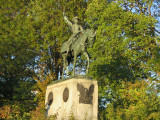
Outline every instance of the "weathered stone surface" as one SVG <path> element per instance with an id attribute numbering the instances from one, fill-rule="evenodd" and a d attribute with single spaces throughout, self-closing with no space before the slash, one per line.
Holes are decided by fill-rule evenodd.
<path id="1" fill-rule="evenodd" d="M 47 87 L 45 101 L 47 109 L 47 114 L 48 116 L 57 114 L 57 119 L 59 120 L 63 119 L 68 120 L 70 116 L 74 116 L 76 120 L 85 120 L 83 119 L 90 120 L 97 120 L 98 104 L 98 88 L 97 81 L 83 78 L 72 78 L 67 80 L 55 83 L 52 84 Z M 51 102 L 52 99 L 52 104 Z M 52 94 L 53 92 L 53 96 Z"/>

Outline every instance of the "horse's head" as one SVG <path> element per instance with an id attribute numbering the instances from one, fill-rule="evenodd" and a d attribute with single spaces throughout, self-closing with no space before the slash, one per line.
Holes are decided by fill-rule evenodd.
<path id="1" fill-rule="evenodd" d="M 92 47 L 94 42 L 97 31 L 94 32 L 93 30 L 89 30 L 88 43 L 90 48 L 91 47 Z"/>

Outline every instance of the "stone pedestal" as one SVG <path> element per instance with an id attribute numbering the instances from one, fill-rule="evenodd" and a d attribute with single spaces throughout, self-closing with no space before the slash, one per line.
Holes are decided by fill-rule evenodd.
<path id="1" fill-rule="evenodd" d="M 84 78 L 72 78 L 67 80 L 66 80 L 55 83 L 52 84 L 47 87 L 45 101 L 46 106 L 47 110 L 47 115 L 48 117 L 54 115 L 57 117 L 57 120 L 63 120 L 61 119 L 68 120 L 72 117 L 73 117 L 77 120 L 97 120 L 98 106 L 98 87 L 97 82 L 98 81 Z"/>

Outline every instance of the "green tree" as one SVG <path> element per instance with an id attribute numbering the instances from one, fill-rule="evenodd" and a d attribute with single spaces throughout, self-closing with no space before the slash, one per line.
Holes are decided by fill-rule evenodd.
<path id="1" fill-rule="evenodd" d="M 17 99 L 19 100 L 28 99 L 31 91 L 25 91 L 21 95 L 21 92 L 26 85 L 28 84 L 32 85 L 33 83 L 32 78 L 35 61 L 34 59 L 37 54 L 34 50 L 34 47 L 30 44 L 32 43 L 29 28 L 24 24 L 27 24 L 26 19 L 27 13 L 27 9 L 26 5 L 28 4 L 28 1 L 19 1 L 15 0 L 6 2 L 7 1 L 3 0 L 0 2 L 1 6 L 0 15 L 1 19 L 0 24 L 1 29 L 0 32 L 1 36 L 0 41 L 1 44 L 0 49 L 0 68 L 1 66 L 0 75 L 0 81 L 1 85 L 0 90 L 1 91 L 0 96 L 1 99 L 15 100 Z M 19 97 L 18 98 L 17 93 L 19 93 Z M 24 81 L 28 81 L 25 84 Z M 20 91 L 19 88 L 23 88 Z M 23 94 L 26 92 L 28 94 Z M 27 98 L 24 97 L 26 96 Z"/>
<path id="2" fill-rule="evenodd" d="M 148 81 L 143 80 L 141 81 L 135 81 L 135 83 L 127 82 L 122 82 L 120 87 L 117 90 L 118 96 L 119 94 L 119 99 L 115 101 L 113 101 L 109 104 L 107 104 L 107 107 L 105 112 L 104 113 L 107 119 L 111 119 L 112 120 L 116 119 L 121 120 L 158 120 L 160 117 L 160 110 L 159 105 L 160 107 L 160 101 L 158 95 L 157 97 L 158 92 L 155 88 L 156 84 Z"/>
<path id="3" fill-rule="evenodd" d="M 118 91 L 121 90 L 122 82 L 130 82 L 135 83 L 136 80 L 143 81 L 141 80 L 158 81 L 158 77 L 160 61 L 160 57 L 159 50 L 160 52 L 159 40 L 156 28 L 157 21 L 149 12 L 151 8 L 153 1 L 143 0 L 142 2 L 141 0 L 131 1 L 132 0 L 120 1 L 122 0 L 109 2 L 105 0 L 93 0 L 89 5 L 86 13 L 87 17 L 86 20 L 91 28 L 97 29 L 97 34 L 95 43 L 92 49 L 89 49 L 92 59 L 90 71 L 89 75 L 93 76 L 94 78 L 98 80 L 99 88 L 99 112 L 103 113 L 107 103 L 107 107 L 113 104 L 113 111 L 118 110 L 117 106 L 119 106 L 118 104 L 124 105 L 123 100 Z M 159 88 L 153 88 L 154 91 Z M 109 112 L 113 115 L 114 115 L 114 112 Z M 112 119 L 111 117 L 107 117 L 108 119 Z M 107 108 L 108 112 L 110 110 Z M 114 119 L 119 119 L 118 117 Z M 132 8 L 130 7 L 135 6 Z M 126 105 L 129 106 L 129 104 Z"/>

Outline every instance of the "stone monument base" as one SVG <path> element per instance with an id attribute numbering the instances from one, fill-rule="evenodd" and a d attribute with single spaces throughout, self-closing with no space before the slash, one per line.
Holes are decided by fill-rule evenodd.
<path id="1" fill-rule="evenodd" d="M 98 88 L 97 81 L 91 79 L 79 77 L 75 77 L 65 80 L 61 81 L 61 80 L 48 86 L 46 90 L 45 104 L 47 109 L 47 113 L 45 114 L 49 117 L 52 116 L 56 117 L 57 120 L 68 120 L 72 118 L 74 118 L 77 120 L 97 120 L 98 106 Z"/>

